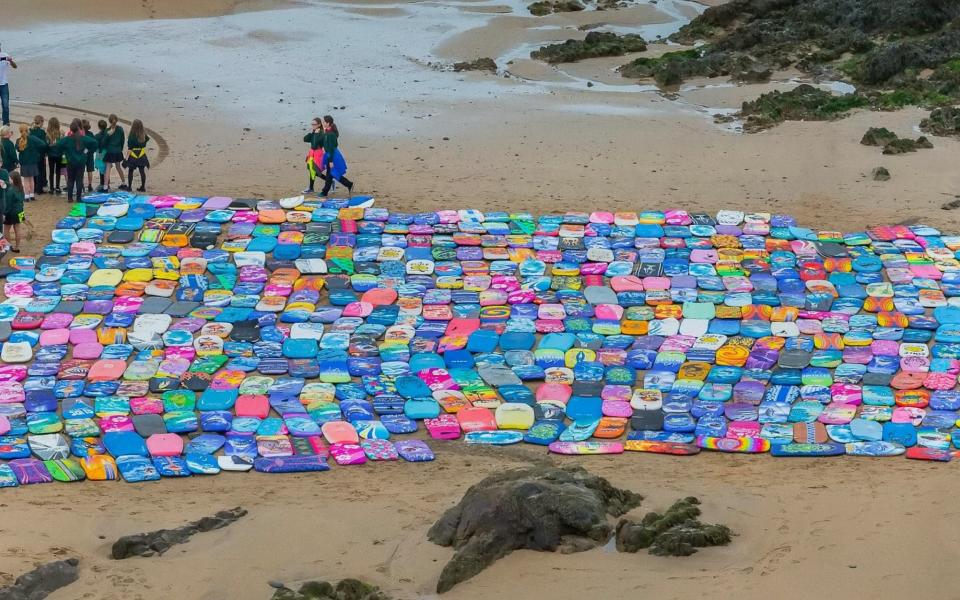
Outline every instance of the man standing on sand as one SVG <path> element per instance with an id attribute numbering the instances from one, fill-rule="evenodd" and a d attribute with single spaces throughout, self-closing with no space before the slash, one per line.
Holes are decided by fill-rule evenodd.
<path id="1" fill-rule="evenodd" d="M 9 97 L 8 72 L 10 68 L 17 69 L 17 64 L 10 55 L 2 51 L 2 47 L 0 47 L 0 104 L 2 104 L 2 125 L 10 125 L 9 114 Z"/>

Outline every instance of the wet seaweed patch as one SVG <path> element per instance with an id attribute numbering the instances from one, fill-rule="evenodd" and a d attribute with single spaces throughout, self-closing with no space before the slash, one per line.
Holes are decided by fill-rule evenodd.
<path id="1" fill-rule="evenodd" d="M 687 497 L 676 502 L 663 513 L 649 512 L 639 523 L 623 518 L 618 524 L 616 530 L 616 547 L 618 551 L 632 553 L 648 548 L 650 554 L 661 556 L 688 556 L 694 554 L 698 548 L 727 545 L 732 539 L 732 532 L 727 526 L 716 524 L 704 524 L 697 519 L 701 513 L 699 506 L 700 502 L 696 497 Z"/>
<path id="2" fill-rule="evenodd" d="M 828 91 L 805 84 L 788 91 L 775 91 L 763 94 L 754 100 L 744 102 L 738 116 L 743 119 L 745 131 L 761 131 L 784 121 L 827 121 L 839 119 L 848 115 L 852 110 L 869 105 L 866 99 L 860 96 L 851 94 L 839 96 L 834 95 Z"/>

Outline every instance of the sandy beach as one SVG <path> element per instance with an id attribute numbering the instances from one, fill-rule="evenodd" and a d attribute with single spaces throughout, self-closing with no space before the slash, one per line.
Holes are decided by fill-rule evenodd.
<path id="1" fill-rule="evenodd" d="M 734 125 L 714 123 L 713 114 L 730 111 L 769 86 L 737 86 L 720 80 L 688 82 L 674 95 L 618 78 L 612 70 L 630 58 L 597 59 L 556 69 L 525 58 L 542 43 L 584 36 L 577 28 L 598 23 L 665 36 L 708 4 L 669 0 L 612 10 L 533 18 L 517 0 L 240 2 L 223 0 L 117 2 L 83 1 L 79 23 L 43 2 L 7 0 L 0 40 L 21 65 L 11 76 L 12 118 L 23 123 L 34 115 L 99 118 L 114 111 L 126 122 L 138 117 L 155 133 L 147 185 L 153 193 L 274 199 L 295 194 L 306 185 L 302 136 L 313 115 L 333 114 L 356 187 L 393 211 L 468 208 L 527 211 L 684 209 L 711 213 L 724 208 L 793 214 L 806 227 L 854 232 L 875 224 L 923 222 L 950 232 L 960 231 L 960 214 L 939 208 L 959 195 L 958 141 L 936 137 L 935 148 L 901 156 L 882 156 L 879 149 L 858 144 L 866 128 L 879 125 L 914 138 L 924 111 L 860 112 L 837 122 L 788 122 L 763 133 L 743 134 Z M 704 521 L 726 523 L 738 534 L 729 547 L 704 549 L 688 560 L 595 549 L 575 556 L 518 551 L 442 597 L 461 600 L 501 597 L 560 600 L 586 597 L 687 599 L 696 596 L 799 599 L 813 594 L 855 598 L 952 597 L 956 592 L 949 568 L 958 557 L 952 533 L 954 466 L 881 459 L 782 459 L 704 453 L 691 458 L 644 455 L 559 459 L 533 447 L 484 450 L 453 442 L 436 445 L 437 461 L 429 464 L 381 464 L 296 475 L 229 474 L 142 485 L 86 483 L 1 490 L 0 587 L 39 563 L 67 556 L 81 557 L 81 580 L 49 596 L 50 600 L 267 599 L 272 592 L 266 582 L 361 577 L 401 599 L 433 598 L 438 574 L 453 551 L 428 543 L 425 530 L 470 486 L 494 471 L 537 463 L 578 464 L 646 497 L 635 518 L 690 494 L 703 499 Z M 112 561 L 109 546 L 120 535 L 176 525 L 235 505 L 247 508 L 249 516 L 222 530 L 204 534 L 160 557 Z M 44 196 L 26 207 L 32 235 L 23 252 L 39 254 L 55 222 L 69 210 L 64 197 Z M 439 66 L 485 56 L 498 60 L 498 74 L 455 73 Z M 882 164 L 892 172 L 891 181 L 873 182 L 869 171 Z M 71 39 L 70 50 L 52 41 Z M 768 84 L 789 88 L 796 80 Z"/>

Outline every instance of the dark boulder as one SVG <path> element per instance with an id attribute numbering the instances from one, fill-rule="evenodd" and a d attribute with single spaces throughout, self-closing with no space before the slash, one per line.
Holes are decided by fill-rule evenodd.
<path id="1" fill-rule="evenodd" d="M 639 494 L 613 487 L 606 479 L 592 475 L 580 468 L 535 467 L 495 474 L 472 486 L 457 505 L 447 511 L 429 530 L 428 539 L 441 546 L 451 546 L 457 551 L 442 571 L 437 587 L 438 593 L 446 592 L 457 584 L 476 575 L 496 560 L 517 549 L 555 551 L 562 546 L 568 551 L 585 550 L 609 540 L 613 528 L 607 520 L 608 515 L 619 516 L 640 504 L 642 498 Z"/>
<path id="2" fill-rule="evenodd" d="M 883 147 L 898 138 L 897 134 L 885 128 L 871 127 L 865 133 L 861 139 L 860 144 L 870 146 L 876 146 Z"/>
<path id="3" fill-rule="evenodd" d="M 0 600 L 41 600 L 53 592 L 74 582 L 79 578 L 79 561 L 75 558 L 65 559 L 44 564 L 29 572 L 22 575 L 15 580 L 14 585 L 0 589 Z"/>

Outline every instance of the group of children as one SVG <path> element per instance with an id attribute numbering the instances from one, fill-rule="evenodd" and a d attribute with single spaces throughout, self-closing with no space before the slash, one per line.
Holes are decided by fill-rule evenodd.
<path id="1" fill-rule="evenodd" d="M 98 121 L 98 132 L 93 134 L 88 119 L 73 119 L 65 133 L 58 118 L 51 117 L 44 128 L 45 117 L 38 115 L 34 118 L 32 127 L 25 124 L 19 125 L 19 136 L 15 138 L 13 129 L 9 126 L 0 127 L 0 167 L 8 173 L 18 170 L 23 183 L 25 200 L 29 202 L 47 189 L 53 194 L 62 194 L 61 180 L 66 174 L 68 202 L 81 201 L 84 190 L 83 177 L 86 172 L 86 192 L 93 192 L 93 172 L 99 172 L 99 191 L 110 191 L 111 172 L 116 171 L 120 181 L 119 190 L 131 190 L 134 172 L 140 172 L 140 186 L 137 191 L 145 191 L 146 169 L 150 167 L 145 148 L 150 140 L 141 121 L 135 118 L 127 136 L 116 115 L 110 114 L 107 120 Z M 123 166 L 127 169 L 125 185 Z"/>
<path id="2" fill-rule="evenodd" d="M 315 182 L 318 176 L 322 176 L 324 180 L 324 186 L 319 195 L 325 198 L 331 190 L 336 180 L 347 188 L 348 192 L 352 192 L 353 184 L 345 175 L 347 170 L 346 162 L 339 150 L 339 132 L 332 116 L 327 115 L 322 118 L 316 117 L 311 121 L 311 131 L 304 136 L 303 141 L 310 144 L 310 149 L 307 154 L 306 161 L 309 178 L 309 186 L 301 193 L 305 194 L 313 193 Z"/>

